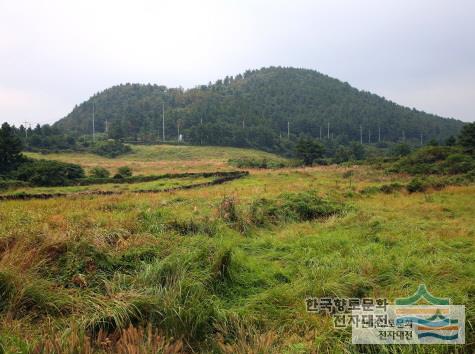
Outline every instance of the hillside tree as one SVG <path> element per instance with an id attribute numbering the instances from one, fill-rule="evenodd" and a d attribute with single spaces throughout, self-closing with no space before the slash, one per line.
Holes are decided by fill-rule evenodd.
<path id="1" fill-rule="evenodd" d="M 312 165 L 315 160 L 319 158 L 323 157 L 324 151 L 324 146 L 317 141 L 313 139 L 303 138 L 299 140 L 296 146 L 296 153 L 298 158 L 302 159 L 304 165 L 308 166 Z"/>
<path id="2" fill-rule="evenodd" d="M 13 128 L 9 124 L 5 122 L 1 127 L 0 132 L 0 175 L 5 174 L 16 168 L 23 160 L 23 156 L 21 153 L 23 147 L 21 140 L 17 137 Z"/>
<path id="3" fill-rule="evenodd" d="M 466 151 L 470 153 L 475 154 L 475 123 L 470 123 L 465 125 L 464 125 L 458 139 L 459 143 L 465 150 Z"/>

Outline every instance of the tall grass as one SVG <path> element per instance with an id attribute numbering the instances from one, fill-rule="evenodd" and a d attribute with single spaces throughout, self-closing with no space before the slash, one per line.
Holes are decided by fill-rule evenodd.
<path id="1" fill-rule="evenodd" d="M 351 189 L 347 180 L 341 178 L 343 169 L 330 166 L 300 170 L 258 171 L 247 178 L 224 185 L 160 195 L 153 194 L 93 197 L 1 203 L 0 210 L 0 340 L 4 352 L 108 353 L 191 352 L 256 353 L 460 353 L 473 351 L 475 250 L 473 217 L 475 188 L 470 185 L 428 191 L 425 196 L 420 193 L 347 193 L 374 185 L 406 184 L 407 177 L 389 176 L 360 167 L 354 170 Z M 414 348 L 389 346 L 352 346 L 350 330 L 336 330 L 328 316 L 306 312 L 304 299 L 309 296 L 359 296 L 395 298 L 412 294 L 419 283 L 425 283 L 436 296 L 449 297 L 457 304 L 466 304 L 468 345 L 455 347 L 431 346 Z"/>

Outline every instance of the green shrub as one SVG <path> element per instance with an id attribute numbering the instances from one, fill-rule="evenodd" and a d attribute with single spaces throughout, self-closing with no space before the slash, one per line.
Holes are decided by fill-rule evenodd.
<path id="1" fill-rule="evenodd" d="M 24 187 L 28 187 L 29 185 L 27 182 L 23 181 L 14 180 L 10 180 L 0 179 L 0 191 L 4 191 L 10 189 L 15 189 Z"/>
<path id="2" fill-rule="evenodd" d="M 32 184 L 39 186 L 62 186 L 71 184 L 72 181 L 84 177 L 84 171 L 81 166 L 75 164 L 67 163 L 51 160 L 30 160 L 27 162 L 22 164 L 14 173 L 14 177 L 20 180 L 29 182 Z"/>
<path id="3" fill-rule="evenodd" d="M 366 187 L 362 190 L 361 191 L 362 194 L 367 195 L 372 195 L 380 192 L 380 188 L 376 186 L 370 186 Z"/>
<path id="4" fill-rule="evenodd" d="M 380 191 L 387 194 L 393 193 L 393 192 L 401 190 L 403 187 L 404 186 L 399 183 L 395 182 L 396 183 L 386 184 L 388 185 L 383 185 L 380 187 Z"/>
<path id="5" fill-rule="evenodd" d="M 293 193 L 285 193 L 281 195 L 276 199 L 258 199 L 251 205 L 249 219 L 254 225 L 264 225 L 268 223 L 275 223 L 283 221 L 306 221 L 328 217 L 334 215 L 341 214 L 344 210 L 343 206 L 320 197 L 312 190 L 307 192 Z"/>
<path id="6" fill-rule="evenodd" d="M 257 200 L 256 200 L 251 204 L 249 216 L 250 222 L 255 225 L 265 225 L 269 223 L 275 223 L 279 220 L 280 216 L 279 211 L 279 206 L 276 201 L 270 199 L 262 198 Z"/>
<path id="7" fill-rule="evenodd" d="M 89 175 L 93 178 L 109 178 L 110 176 L 110 172 L 106 169 L 102 167 L 95 167 L 93 168 L 92 168 Z"/>
<path id="8" fill-rule="evenodd" d="M 446 169 L 444 167 L 444 162 L 448 157 L 449 155 L 457 153 L 461 150 L 456 147 L 440 146 L 426 146 L 415 151 L 409 155 L 397 161 L 390 170 L 392 172 L 402 172 L 415 175 L 422 174 L 441 174 L 446 173 Z"/>
<path id="9" fill-rule="evenodd" d="M 118 168 L 117 172 L 114 176 L 114 178 L 126 178 L 131 177 L 133 173 L 132 172 L 131 168 L 127 166 L 123 166 L 119 168 Z"/>
<path id="10" fill-rule="evenodd" d="M 426 184 L 422 180 L 418 178 L 414 178 L 408 183 L 406 187 L 407 191 L 411 193 L 418 192 L 422 192 L 426 190 Z"/>
<path id="11" fill-rule="evenodd" d="M 282 212 L 287 216 L 299 221 L 306 221 L 338 214 L 342 212 L 342 207 L 334 203 L 320 197 L 314 192 L 303 192 L 299 193 L 287 193 L 280 196 L 280 199 L 283 201 L 282 206 Z"/>
<path id="12" fill-rule="evenodd" d="M 443 165 L 443 166 L 449 174 L 459 174 L 466 173 L 470 171 L 475 169 L 475 160 L 471 156 L 459 153 L 457 154 L 452 154 L 448 156 Z"/>
<path id="13" fill-rule="evenodd" d="M 228 162 L 231 166 L 234 166 L 238 168 L 248 168 L 271 169 L 275 169 L 288 167 L 296 164 L 294 163 L 286 163 L 282 161 L 275 160 L 263 158 L 264 159 L 246 158 L 241 158 L 237 159 L 229 159 Z"/>
<path id="14" fill-rule="evenodd" d="M 401 143 L 402 144 L 397 144 L 391 147 L 390 152 L 391 155 L 397 157 L 401 157 L 409 155 L 411 153 L 411 149 L 409 145 Z"/>
<path id="15" fill-rule="evenodd" d="M 101 156 L 112 158 L 131 152 L 132 150 L 130 146 L 126 145 L 121 142 L 113 140 L 113 141 L 110 140 L 106 141 L 101 141 L 96 143 L 92 148 L 92 152 Z"/>

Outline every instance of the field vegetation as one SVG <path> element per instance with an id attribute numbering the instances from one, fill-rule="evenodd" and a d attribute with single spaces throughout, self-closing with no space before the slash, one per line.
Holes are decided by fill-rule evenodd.
<path id="1" fill-rule="evenodd" d="M 312 166 L 322 156 L 321 146 L 316 141 L 300 140 L 299 154 L 305 165 L 267 153 L 247 149 L 174 146 L 131 146 L 131 151 L 114 158 L 75 153 L 48 154 L 39 159 L 33 153 L 26 156 L 10 149 L 1 158 L 4 176 L 27 176 L 20 180 L 2 179 L 4 193 L 0 198 L 0 352 L 15 353 L 343 353 L 472 353 L 475 349 L 473 326 L 475 319 L 475 224 L 473 139 L 461 140 L 461 146 L 427 146 L 411 152 L 400 148 L 395 156 L 355 162 Z M 352 346 L 350 328 L 335 329 L 331 315 L 306 312 L 307 297 L 363 297 L 395 299 L 413 294 L 419 284 L 425 284 L 435 296 L 450 298 L 454 304 L 466 305 L 466 345 L 453 346 Z M 245 166 L 249 171 L 231 171 Z M 40 200 L 33 195 L 49 195 Z"/>
<path id="2" fill-rule="evenodd" d="M 221 185 L 162 193 L 128 193 L 134 189 L 159 188 L 175 184 L 207 181 L 206 177 L 160 179 L 148 182 L 59 187 L 23 188 L 23 192 L 69 191 L 125 188 L 122 195 L 87 195 L 70 198 L 0 201 L 0 346 L 5 352 L 84 353 L 216 352 L 223 353 L 450 353 L 473 352 L 475 309 L 474 186 L 465 176 L 462 183 L 449 183 L 439 188 L 428 186 L 423 192 L 408 190 L 415 176 L 396 171 L 393 163 L 374 165 L 262 168 L 250 168 L 250 175 Z M 350 329 L 334 329 L 331 317 L 306 312 L 304 299 L 309 296 L 384 297 L 391 299 L 412 294 L 420 283 L 425 283 L 433 294 L 466 306 L 467 346 L 391 347 L 352 346 Z M 54 154 L 43 157 L 82 164 L 88 173 L 100 165 L 114 174 L 119 166 L 129 166 L 141 174 L 166 172 L 180 164 L 183 171 L 235 169 L 227 161 L 231 159 L 283 159 L 251 150 L 172 146 L 132 146 L 133 151 L 114 160 L 92 155 Z M 447 178 L 451 176 L 434 174 L 432 178 Z"/>

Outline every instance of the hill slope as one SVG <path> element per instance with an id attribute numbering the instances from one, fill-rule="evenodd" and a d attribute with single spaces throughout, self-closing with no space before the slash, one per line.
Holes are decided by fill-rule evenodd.
<path id="1" fill-rule="evenodd" d="M 168 88 L 156 85 L 126 84 L 104 90 L 78 106 L 66 117 L 56 123 L 57 127 L 80 133 L 89 133 L 92 129 L 92 102 L 96 103 L 96 131 L 106 131 L 107 124 L 109 137 L 153 141 L 162 136 L 162 102 L 165 107 L 165 131 L 167 140 L 177 139 L 178 125 L 186 141 L 196 144 L 213 145 L 250 146 L 272 151 L 285 150 L 288 121 L 290 125 L 291 140 L 303 134 L 326 138 L 330 124 L 330 136 L 339 143 L 359 141 L 361 124 L 365 143 L 371 135 L 372 142 L 378 141 L 379 133 L 383 141 L 398 141 L 404 135 L 408 140 L 419 141 L 421 132 L 425 140 L 434 139 L 441 140 L 458 133 L 463 123 L 457 120 L 444 118 L 400 106 L 374 94 L 358 90 L 345 83 L 311 70 L 290 68 L 272 67 L 253 71 L 188 90 Z"/>

